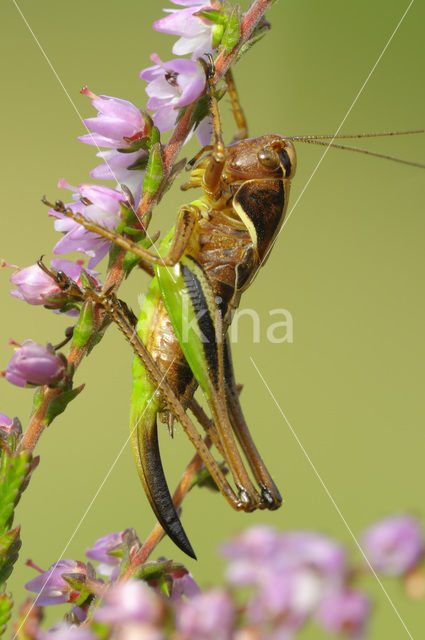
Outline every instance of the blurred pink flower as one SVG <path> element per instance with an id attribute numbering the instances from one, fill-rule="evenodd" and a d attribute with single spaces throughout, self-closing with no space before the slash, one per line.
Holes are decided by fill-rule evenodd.
<path id="1" fill-rule="evenodd" d="M 142 582 L 137 580 L 131 580 L 117 584 L 106 592 L 103 603 L 100 608 L 96 609 L 94 616 L 96 620 L 116 625 L 127 623 L 142 623 L 150 625 L 155 625 L 161 620 L 163 613 L 163 605 L 158 595 L 151 589 Z"/>
<path id="2" fill-rule="evenodd" d="M 366 556 L 375 570 L 387 575 L 401 575 L 414 568 L 423 556 L 425 551 L 424 536 L 418 521 L 413 517 L 406 515 L 396 515 L 381 520 L 369 527 L 362 535 L 363 545 Z"/>
<path id="3" fill-rule="evenodd" d="M 235 616 L 234 606 L 230 597 L 224 590 L 216 589 L 212 589 L 195 596 L 189 600 L 180 602 L 177 606 L 176 621 L 176 628 L 182 634 L 184 638 L 196 640 L 230 640 L 232 636 L 233 625 Z"/>
<path id="4" fill-rule="evenodd" d="M 321 604 L 317 614 L 317 618 L 324 630 L 332 633 L 341 634 L 345 637 L 351 640 L 363 640 L 365 636 L 367 624 L 370 612 L 370 601 L 362 592 L 346 589 L 330 594 Z"/>

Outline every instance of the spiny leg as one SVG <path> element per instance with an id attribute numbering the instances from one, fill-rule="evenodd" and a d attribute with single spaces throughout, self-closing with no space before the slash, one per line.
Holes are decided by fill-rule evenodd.
<path id="1" fill-rule="evenodd" d="M 213 445 L 214 445 L 222 456 L 224 458 L 224 453 L 222 445 L 213 421 L 206 413 L 202 407 L 193 397 L 189 404 L 189 408 L 197 420 L 211 440 Z"/>
<path id="2" fill-rule="evenodd" d="M 153 254 L 152 252 L 113 230 L 87 219 L 83 215 L 68 208 L 59 200 L 53 205 L 44 199 L 45 204 L 51 206 L 57 211 L 71 218 L 80 224 L 88 231 L 95 233 L 137 256 L 150 264 L 172 267 L 178 262 L 184 252 L 199 215 L 199 210 L 194 205 L 185 205 L 179 209 L 176 222 L 174 238 L 168 254 L 163 257 L 158 254 Z"/>
<path id="3" fill-rule="evenodd" d="M 191 369 L 207 400 L 214 424 L 222 445 L 225 460 L 237 486 L 246 510 L 250 511 L 261 505 L 261 498 L 254 486 L 245 468 L 235 439 L 226 404 L 223 358 L 223 330 L 221 314 L 217 304 L 215 294 L 207 275 L 200 264 L 187 253 L 180 261 L 180 273 L 177 279 L 172 279 L 168 271 L 160 267 L 155 268 L 162 296 L 166 309 L 176 333 L 185 358 Z"/>
<path id="4" fill-rule="evenodd" d="M 232 141 L 238 141 L 248 137 L 248 128 L 246 118 L 240 103 L 232 71 L 229 69 L 225 75 L 225 79 L 227 87 L 227 92 L 229 96 L 231 103 L 233 115 L 237 128 L 237 130 Z"/>
<path id="5" fill-rule="evenodd" d="M 224 348 L 227 403 L 233 429 L 248 461 L 255 478 L 261 489 L 261 493 L 263 501 L 263 507 L 272 510 L 279 508 L 282 502 L 282 498 L 265 465 L 258 451 L 250 433 L 247 425 L 240 405 L 238 388 L 235 381 L 229 341 L 227 337 Z"/>
<path id="6" fill-rule="evenodd" d="M 214 75 L 215 71 L 212 56 L 209 56 L 209 64 L 201 58 L 199 60 L 203 66 L 206 74 L 207 88 L 210 115 L 212 122 L 212 151 L 210 160 L 205 170 L 203 178 L 203 187 L 207 194 L 218 200 L 221 194 L 221 177 L 223 168 L 225 163 L 226 153 L 222 133 L 221 123 L 217 100 L 215 94 Z"/>
<path id="7" fill-rule="evenodd" d="M 216 484 L 233 508 L 239 510 L 244 508 L 244 504 L 235 494 L 192 422 L 187 415 L 183 406 L 145 346 L 141 341 L 132 324 L 128 322 L 127 318 L 115 296 L 103 297 L 95 294 L 94 301 L 102 305 L 106 311 L 112 318 L 131 345 L 136 354 L 141 360 L 151 379 L 157 387 L 169 409 L 180 423 L 194 446 L 200 455 Z M 88 292 L 89 297 L 93 297 L 93 291 Z"/>
<path id="8" fill-rule="evenodd" d="M 183 407 L 161 371 L 140 339 L 136 331 L 134 317 L 124 303 L 120 303 L 115 296 L 109 293 L 101 294 L 96 290 L 95 285 L 87 287 L 83 290 L 72 280 L 60 272 L 50 270 L 43 265 L 44 271 L 66 290 L 72 290 L 73 297 L 82 301 L 89 300 L 103 307 L 107 314 L 117 325 L 131 345 L 148 373 L 150 381 L 154 383 L 153 394 L 159 392 L 171 411 L 179 421 L 204 463 L 219 490 L 234 509 L 241 510 L 246 506 L 241 499 L 237 497 L 209 450 L 210 442 L 204 442 L 186 413 Z M 134 445 L 140 449 L 138 470 L 143 483 L 147 488 L 148 498 L 153 501 L 154 510 L 162 526 L 169 536 L 180 548 L 193 557 L 194 553 L 181 524 L 170 495 L 162 468 L 157 439 L 155 418 L 140 440 L 135 429 L 131 437 L 136 439 Z M 149 408 L 150 401 L 146 404 Z"/>

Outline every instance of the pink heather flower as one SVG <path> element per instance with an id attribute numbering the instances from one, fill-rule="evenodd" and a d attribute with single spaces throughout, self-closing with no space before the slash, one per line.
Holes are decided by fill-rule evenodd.
<path id="1" fill-rule="evenodd" d="M 32 305 L 43 305 L 58 308 L 67 300 L 66 296 L 61 300 L 62 291 L 55 281 L 38 266 L 38 264 L 35 264 L 18 270 L 10 277 L 10 281 L 18 288 L 10 291 L 11 295 Z M 58 271 L 62 271 L 79 285 L 81 284 L 81 271 L 83 267 L 83 261 L 74 262 L 63 259 L 52 259 L 51 266 Z M 87 271 L 94 277 L 99 273 L 89 270 Z"/>
<path id="2" fill-rule="evenodd" d="M 103 95 L 98 96 L 90 92 L 86 87 L 80 92 L 92 98 L 92 104 L 98 111 L 98 115 L 93 118 L 84 119 L 84 125 L 94 133 L 82 135 L 78 138 L 81 142 L 99 147 L 107 147 L 109 151 L 100 151 L 96 155 L 105 161 L 90 172 L 92 178 L 100 180 L 113 180 L 125 184 L 135 196 L 135 201 L 139 200 L 143 177 L 145 172 L 136 168 L 129 168 L 137 165 L 141 158 L 147 156 L 147 152 L 142 149 L 125 152 L 119 150 L 130 150 L 135 143 L 146 134 L 146 124 L 140 110 L 130 102 L 121 99 Z"/>
<path id="3" fill-rule="evenodd" d="M 365 637 L 367 624 L 370 612 L 370 601 L 363 593 L 354 590 L 346 589 L 329 595 L 321 604 L 317 614 L 317 618 L 324 630 L 331 633 L 340 634 L 351 640 L 363 640 Z"/>
<path id="4" fill-rule="evenodd" d="M 56 354 L 52 347 L 49 345 L 45 347 L 31 340 L 26 340 L 23 344 L 18 347 L 7 366 L 4 374 L 7 380 L 15 385 L 23 387 L 34 385 L 47 385 L 57 383 L 60 381 L 65 373 L 65 365 L 62 357 Z"/>
<path id="5" fill-rule="evenodd" d="M 184 9 L 164 9 L 169 15 L 158 20 L 153 25 L 154 29 L 160 32 L 180 36 L 179 40 L 176 41 L 172 49 L 173 54 L 180 56 L 192 53 L 192 58 L 197 59 L 205 54 L 213 52 L 213 37 L 216 26 L 215 24 L 199 16 L 193 15 L 197 12 L 202 9 L 210 10 L 215 8 L 212 4 L 201 0 L 170 0 L 175 4 L 188 7 Z"/>
<path id="6" fill-rule="evenodd" d="M 140 623 L 147 625 L 153 626 L 160 622 L 163 614 L 163 605 L 160 598 L 155 592 L 142 582 L 137 580 L 131 580 L 117 584 L 107 591 L 103 603 L 100 608 L 96 609 L 94 616 L 97 621 L 113 624 Z"/>
<path id="7" fill-rule="evenodd" d="M 86 576 L 86 564 L 72 560 L 61 560 L 53 565 L 47 570 L 26 583 L 25 588 L 28 590 L 39 594 L 35 601 L 37 605 L 44 606 L 75 601 L 79 595 L 62 576 L 64 574 L 76 574 L 76 576 Z"/>
<path id="8" fill-rule="evenodd" d="M 79 627 L 63 623 L 46 631 L 40 630 L 36 635 L 37 640 L 96 640 L 96 636 L 86 627 Z"/>
<path id="9" fill-rule="evenodd" d="M 81 198 L 88 200 L 91 204 L 84 204 L 80 201 L 65 205 L 74 211 L 82 214 L 87 218 L 111 229 L 115 228 L 121 220 L 121 203 L 127 199 L 123 193 L 105 186 L 97 185 L 82 184 L 77 188 L 67 184 L 64 180 L 60 180 L 58 186 L 70 189 L 75 192 L 74 199 L 80 200 Z M 91 257 L 87 267 L 92 268 L 108 253 L 111 243 L 106 239 L 92 232 L 87 231 L 84 227 L 65 215 L 50 208 L 49 214 L 57 219 L 55 223 L 55 229 L 67 234 L 54 246 L 53 254 L 61 254 L 72 251 L 81 252 Z"/>
<path id="10" fill-rule="evenodd" d="M 13 420 L 6 415 L 1 413 L 0 414 L 0 430 L 4 433 L 8 435 L 12 431 L 13 425 Z"/>
<path id="11" fill-rule="evenodd" d="M 262 526 L 252 528 L 224 547 L 223 552 L 230 560 L 226 573 L 227 578 L 230 583 L 237 586 L 257 586 L 260 605 L 263 600 L 269 598 L 269 589 L 271 584 L 278 584 L 281 575 L 289 579 L 290 595 L 289 606 L 295 621 L 314 611 L 323 596 L 330 591 L 341 587 L 345 579 L 347 569 L 345 551 L 339 544 L 323 535 L 313 532 L 297 532 L 282 534 L 269 527 Z"/>
<path id="12" fill-rule="evenodd" d="M 149 97 L 147 108 L 156 111 L 153 119 L 155 124 L 162 133 L 173 128 L 175 124 L 179 108 L 188 105 L 198 98 L 205 86 L 205 73 L 200 63 L 193 60 L 181 59 L 176 59 L 166 62 L 162 62 L 157 54 L 152 54 L 151 61 L 158 63 L 141 71 L 139 76 L 150 84 L 145 89 Z M 196 130 L 197 136 L 203 146 L 210 142 L 211 130 L 208 117 L 200 123 Z"/>
<path id="13" fill-rule="evenodd" d="M 172 574 L 172 585 L 171 600 L 180 601 L 183 597 L 190 599 L 201 593 L 201 591 L 190 572 L 184 571 L 177 572 L 177 571 Z"/>
<path id="14" fill-rule="evenodd" d="M 293 633 L 299 629 L 306 620 L 306 616 L 304 612 L 301 613 L 294 608 L 294 601 L 296 596 L 295 592 L 298 587 L 295 572 L 288 571 L 270 577 L 258 592 L 254 593 L 248 602 L 246 614 L 249 621 L 259 626 L 270 627 L 279 627 L 280 631 L 289 634 Z"/>
<path id="15" fill-rule="evenodd" d="M 369 527 L 363 534 L 363 548 L 368 559 L 375 570 L 387 575 L 401 575 L 414 568 L 423 556 L 425 551 L 424 536 L 418 521 L 413 517 L 406 515 L 396 515 L 381 520 Z"/>
<path id="16" fill-rule="evenodd" d="M 178 605 L 176 617 L 176 629 L 186 638 L 195 640 L 229 640 L 232 636 L 232 632 L 235 615 L 233 604 L 229 596 L 225 591 L 217 589 L 212 589 L 208 591 L 200 594 L 187 601 L 183 601 Z"/>
<path id="17" fill-rule="evenodd" d="M 101 575 L 111 577 L 111 579 L 116 579 L 118 577 L 121 560 L 120 558 L 109 553 L 111 551 L 120 549 L 123 542 L 124 530 L 123 532 L 108 534 L 96 540 L 92 548 L 86 550 L 86 556 L 101 563 L 97 566 L 97 570 Z"/>
<path id="18" fill-rule="evenodd" d="M 22 427 L 20 422 L 18 418 L 10 419 L 7 415 L 0 413 L 0 440 L 7 441 L 13 434 L 15 441 L 21 437 L 22 433 Z"/>

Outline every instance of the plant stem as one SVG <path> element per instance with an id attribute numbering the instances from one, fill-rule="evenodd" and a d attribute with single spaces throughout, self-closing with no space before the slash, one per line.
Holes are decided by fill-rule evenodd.
<path id="1" fill-rule="evenodd" d="M 29 424 L 22 438 L 19 448 L 33 451 L 46 426 L 45 418 L 49 405 L 53 398 L 61 393 L 60 389 L 46 387 L 42 390 L 44 391 L 43 400 L 31 416 Z M 124 277 L 124 273 L 122 266 L 125 251 L 120 250 L 114 262 L 109 269 L 104 286 L 104 291 L 113 284 L 116 292 Z M 84 347 L 78 348 L 71 346 L 67 359 L 68 363 L 73 365 L 75 371 L 86 354 L 93 340 L 89 340 Z M 94 327 L 92 337 L 93 339 L 102 323 L 105 313 L 101 307 L 96 307 L 94 311 Z"/>

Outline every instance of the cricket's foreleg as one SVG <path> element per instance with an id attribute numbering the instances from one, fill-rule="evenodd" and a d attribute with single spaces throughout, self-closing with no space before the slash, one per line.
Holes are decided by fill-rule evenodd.
<path id="1" fill-rule="evenodd" d="M 134 254 L 149 264 L 153 264 L 171 267 L 177 264 L 184 252 L 188 242 L 199 216 L 199 210 L 194 205 L 184 205 L 179 211 L 177 217 L 174 236 L 169 251 L 165 256 L 161 256 L 159 252 L 156 254 L 136 243 L 129 238 L 95 222 L 87 219 L 83 215 L 68 208 L 58 200 L 54 208 L 58 211 L 71 218 L 83 226 L 86 230 L 97 234 L 105 238 L 116 245 Z"/>
<path id="2" fill-rule="evenodd" d="M 225 75 L 225 79 L 227 87 L 227 92 L 229 96 L 231 103 L 233 115 L 237 128 L 233 141 L 238 141 L 248 137 L 248 128 L 246 119 L 240 103 L 239 98 L 234 80 L 232 71 L 229 69 Z"/>
<path id="3" fill-rule="evenodd" d="M 279 508 L 282 502 L 282 498 L 265 465 L 258 451 L 247 426 L 239 400 L 239 395 L 237 386 L 234 377 L 229 340 L 226 338 L 224 353 L 224 360 L 226 387 L 227 404 L 233 429 L 253 473 L 256 480 L 260 486 L 263 504 L 263 508 L 273 510 Z"/>

